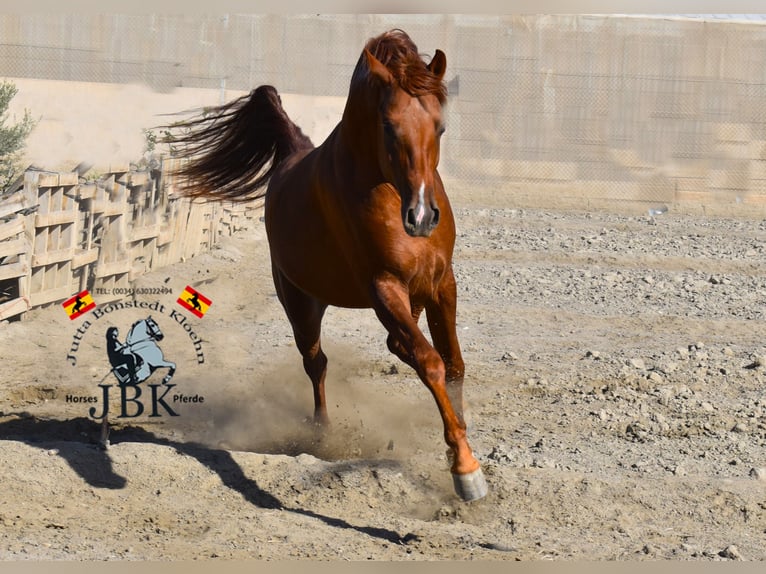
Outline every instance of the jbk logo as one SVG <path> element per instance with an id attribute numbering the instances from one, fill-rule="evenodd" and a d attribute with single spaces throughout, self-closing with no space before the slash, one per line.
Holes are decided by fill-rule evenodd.
<path id="1" fill-rule="evenodd" d="M 165 306 L 158 302 L 151 303 L 127 301 L 111 304 L 93 313 L 92 322 L 87 320 L 78 328 L 67 358 L 72 367 L 77 365 L 78 353 L 84 338 L 94 324 L 104 317 L 114 316 L 114 312 L 131 309 L 149 309 L 154 313 L 132 323 L 123 341 L 119 328 L 112 323 L 105 331 L 106 355 L 110 369 L 100 381 L 98 396 L 90 395 L 81 396 L 70 394 L 66 395 L 66 402 L 88 404 L 90 417 L 106 424 L 110 414 L 110 405 L 118 404 L 116 418 L 134 418 L 144 415 L 150 417 L 179 416 L 178 406 L 185 403 L 202 404 L 205 397 L 180 393 L 171 381 L 176 372 L 176 363 L 166 359 L 159 344 L 165 337 L 157 320 L 152 315 L 164 316 Z M 174 309 L 170 309 L 170 324 L 182 328 L 194 345 L 194 353 L 197 364 L 203 364 L 202 340 L 194 331 L 187 317 Z M 155 372 L 162 377 L 161 381 L 151 382 Z M 111 377 L 117 384 L 106 382 Z"/>
<path id="2" fill-rule="evenodd" d="M 176 364 L 165 360 L 163 353 L 157 342 L 163 340 L 164 336 L 158 324 L 152 317 L 136 321 L 131 327 L 123 344 L 120 340 L 118 327 L 112 326 L 106 330 L 106 349 L 109 362 L 112 368 L 110 372 L 118 381 L 120 409 L 119 418 L 138 417 L 144 413 L 145 407 L 141 400 L 142 390 L 139 384 L 146 381 L 156 369 L 168 369 L 161 384 L 149 384 L 151 403 L 150 417 L 160 417 L 160 407 L 171 416 L 179 416 L 168 404 L 165 399 L 175 386 L 169 383 L 176 370 Z M 88 414 L 93 418 L 99 420 L 107 416 L 109 409 L 109 397 L 111 385 L 99 384 L 102 391 L 102 410 L 98 415 L 96 407 L 91 407 Z"/>
<path id="3" fill-rule="evenodd" d="M 142 415 L 145 410 L 144 404 L 140 399 L 142 391 L 138 385 L 129 382 L 118 385 L 119 391 L 120 413 L 117 418 L 134 418 Z M 165 399 L 176 385 L 149 384 L 148 387 L 151 391 L 151 409 L 149 417 L 161 417 L 160 406 L 171 416 L 180 416 L 168 404 Z M 101 411 L 99 415 L 96 407 L 90 407 L 89 416 L 97 420 L 102 420 L 108 415 L 109 407 L 109 393 L 113 385 L 99 384 L 103 394 Z M 130 412 L 129 404 L 134 409 Z"/>

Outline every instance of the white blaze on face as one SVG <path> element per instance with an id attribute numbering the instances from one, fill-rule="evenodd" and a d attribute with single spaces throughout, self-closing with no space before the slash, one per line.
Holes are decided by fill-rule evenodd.
<path id="1" fill-rule="evenodd" d="M 416 213 L 416 224 L 420 225 L 423 219 L 425 214 L 424 197 L 425 190 L 425 186 L 424 182 L 422 182 L 418 192 L 418 203 Z"/>

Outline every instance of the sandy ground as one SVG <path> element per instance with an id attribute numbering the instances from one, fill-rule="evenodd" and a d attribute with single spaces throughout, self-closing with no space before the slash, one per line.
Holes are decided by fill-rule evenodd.
<path id="1" fill-rule="evenodd" d="M 0 557 L 8 559 L 265 559 L 302 558 L 379 560 L 486 559 L 490 560 L 587 559 L 761 560 L 766 556 L 766 425 L 764 329 L 766 226 L 762 221 L 547 211 L 497 206 L 496 199 L 456 190 L 453 196 L 460 228 L 454 268 L 459 282 L 459 330 L 467 366 L 466 395 L 470 405 L 472 446 L 485 469 L 491 491 L 481 502 L 463 503 L 453 494 L 436 407 L 422 384 L 385 349 L 385 333 L 371 312 L 330 309 L 323 325 L 329 363 L 328 390 L 333 428 L 327 436 L 316 438 L 310 425 L 311 391 L 271 283 L 263 224 L 256 220 L 209 253 L 143 277 L 136 286 L 171 293 L 135 296 L 156 308 L 152 313 L 166 335 L 161 345 L 166 358 L 177 362 L 176 390 L 205 403 L 168 403 L 180 416 L 143 416 L 115 420 L 109 451 L 98 450 L 99 425 L 89 419 L 86 404 L 67 402 L 66 395 L 100 397 L 97 385 L 108 372 L 103 336 L 108 325 L 120 326 L 122 338 L 131 322 L 150 313 L 145 309 L 123 309 L 71 323 L 59 307 L 33 311 L 28 320 L 0 327 L 4 361 L 0 367 L 0 465 Z M 172 314 L 176 296 L 189 283 L 214 301 L 206 316 L 188 321 L 203 341 L 204 364 L 198 363 L 189 334 Z M 90 320 L 73 354 L 74 336 Z"/>

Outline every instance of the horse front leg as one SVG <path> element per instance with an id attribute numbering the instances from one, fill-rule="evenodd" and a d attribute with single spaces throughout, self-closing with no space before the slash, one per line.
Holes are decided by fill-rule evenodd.
<path id="1" fill-rule="evenodd" d="M 445 363 L 447 392 L 458 417 L 464 420 L 463 384 L 465 368 L 457 335 L 456 324 L 456 285 L 452 268 L 450 267 L 438 288 L 432 301 L 428 302 L 426 306 L 426 314 L 430 332 L 433 340 L 433 344 Z"/>
<path id="2" fill-rule="evenodd" d="M 387 339 L 387 344 L 389 351 L 396 355 L 399 359 L 412 368 L 417 371 L 417 362 L 415 358 L 408 349 L 405 349 L 398 338 L 389 332 Z M 414 322 L 417 324 L 423 310 L 423 306 L 412 306 L 411 313 Z"/>
<path id="3" fill-rule="evenodd" d="M 378 280 L 374 287 L 375 310 L 377 315 L 404 357 L 410 358 L 419 377 L 430 391 L 436 402 L 443 422 L 445 440 L 452 454 L 451 470 L 456 493 L 466 501 L 480 499 L 487 494 L 487 485 L 479 463 L 474 456 L 466 437 L 466 425 L 454 408 L 447 389 L 447 369 L 441 356 L 427 340 L 413 318 L 408 291 L 397 279 L 391 277 Z"/>

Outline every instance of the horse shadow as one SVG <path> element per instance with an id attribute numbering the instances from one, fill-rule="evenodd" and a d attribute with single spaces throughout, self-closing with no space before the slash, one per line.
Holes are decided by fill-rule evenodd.
<path id="1" fill-rule="evenodd" d="M 120 489 L 125 487 L 127 480 L 115 472 L 112 463 L 106 451 L 97 447 L 88 440 L 93 431 L 93 421 L 81 417 L 65 421 L 38 418 L 26 412 L 17 414 L 8 420 L 0 423 L 0 440 L 8 440 L 21 442 L 33 447 L 52 452 L 63 458 L 76 473 L 90 485 L 96 488 Z"/>
<path id="2" fill-rule="evenodd" d="M 102 426 L 87 418 L 81 417 L 65 420 L 40 419 L 28 413 L 21 413 L 0 424 L 0 440 L 18 441 L 39 449 L 51 451 L 65 460 L 82 479 L 94 488 L 119 489 L 125 488 L 127 479 L 115 472 L 108 450 L 104 450 L 98 442 Z M 170 447 L 180 453 L 194 458 L 218 475 L 225 486 L 241 494 L 247 502 L 258 508 L 281 510 L 320 520 L 329 526 L 357 531 L 372 537 L 398 544 L 405 544 L 419 538 L 410 532 L 403 535 L 386 528 L 354 525 L 340 518 L 324 515 L 305 508 L 287 506 L 276 496 L 260 487 L 256 480 L 247 476 L 228 451 L 209 447 L 198 443 L 177 441 L 158 436 L 138 426 L 111 429 L 110 444 L 124 442 L 147 443 Z"/>

